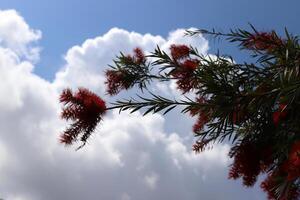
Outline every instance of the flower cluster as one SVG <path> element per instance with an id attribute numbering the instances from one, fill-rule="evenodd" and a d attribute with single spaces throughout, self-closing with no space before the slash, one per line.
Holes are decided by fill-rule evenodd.
<path id="1" fill-rule="evenodd" d="M 189 56 L 190 52 L 190 48 L 188 46 L 184 45 L 176 45 L 174 44 L 170 46 L 171 55 L 174 60 L 177 61 L 181 59 L 183 59 Z"/>
<path id="2" fill-rule="evenodd" d="M 211 119 L 210 114 L 207 110 L 203 110 L 203 104 L 204 106 L 207 102 L 207 99 L 203 97 L 199 97 L 195 99 L 197 100 L 196 101 L 200 106 L 192 107 L 189 112 L 191 116 L 198 116 L 196 122 L 193 127 L 193 132 L 196 133 L 200 132 L 204 128 L 205 124 L 207 124 L 210 120 Z"/>
<path id="3" fill-rule="evenodd" d="M 233 179 L 242 178 L 243 180 L 243 184 L 246 186 L 253 186 L 257 179 L 258 175 L 269 167 L 273 160 L 271 159 L 272 153 L 271 148 L 266 148 L 262 149 L 260 148 L 256 145 L 252 143 L 245 141 L 242 142 L 242 143 L 234 148 L 232 148 L 229 154 L 234 159 L 233 163 L 229 172 L 229 178 Z"/>
<path id="4" fill-rule="evenodd" d="M 255 34 L 253 34 L 244 41 L 242 43 L 243 46 L 249 49 L 255 50 L 272 52 L 275 49 L 282 46 L 283 44 L 283 42 L 275 33 L 271 32 L 272 33 L 266 32 L 259 32 Z"/>
<path id="5" fill-rule="evenodd" d="M 60 98 L 60 102 L 64 104 L 64 107 L 61 114 L 62 119 L 70 120 L 74 122 L 68 127 L 60 137 L 60 142 L 68 145 L 73 143 L 77 141 L 80 134 L 82 134 L 80 139 L 84 144 L 95 129 L 97 125 L 102 118 L 106 111 L 106 106 L 104 101 L 99 97 L 95 94 L 88 90 L 84 88 L 79 88 L 77 92 L 73 93 L 70 89 L 65 89 L 61 94 Z"/>
<path id="6" fill-rule="evenodd" d="M 136 48 L 132 51 L 134 51 L 134 56 L 132 57 L 135 64 L 139 65 L 146 62 L 146 58 L 144 53 L 141 48 L 137 48 L 139 47 Z"/>
<path id="7" fill-rule="evenodd" d="M 185 93 L 197 87 L 199 83 L 199 81 L 195 75 L 195 72 L 200 63 L 199 60 L 190 58 L 190 54 L 191 50 L 188 46 L 184 45 L 176 45 L 172 44 L 170 48 L 171 54 L 173 60 L 176 64 L 175 68 L 171 71 L 171 75 L 175 78 L 177 79 L 177 85 L 178 89 Z"/>
<path id="8" fill-rule="evenodd" d="M 292 146 L 290 151 L 288 159 L 283 165 L 283 169 L 287 174 L 287 179 L 290 181 L 292 181 L 300 177 L 300 141 L 296 141 Z"/>
<path id="9" fill-rule="evenodd" d="M 145 71 L 147 71 L 145 67 L 146 65 L 146 58 L 143 52 L 140 48 L 136 48 L 133 50 L 134 54 L 135 55 L 130 55 L 124 56 L 122 53 L 122 55 L 116 63 L 118 67 L 106 71 L 105 76 L 106 74 L 106 80 L 105 84 L 107 85 L 107 93 L 110 95 L 114 95 L 118 94 L 121 90 L 126 90 L 132 87 L 135 83 L 139 81 L 138 79 L 144 75 Z"/>
<path id="10" fill-rule="evenodd" d="M 279 125 L 280 121 L 285 119 L 286 118 L 288 113 L 287 113 L 286 109 L 287 105 L 285 104 L 280 104 L 279 107 L 279 109 L 273 113 L 273 123 L 277 126 Z"/>
<path id="11" fill-rule="evenodd" d="M 117 70 L 107 70 L 105 74 L 106 76 L 106 80 L 105 84 L 107 85 L 107 93 L 111 95 L 115 95 L 118 94 L 121 90 L 130 88 L 132 84 L 132 80 L 130 79 L 128 79 L 128 75 L 126 72 L 126 71 L 121 70 L 115 71 Z"/>
<path id="12" fill-rule="evenodd" d="M 298 199 L 300 195 L 300 191 L 298 187 L 292 183 L 290 182 L 286 182 L 285 186 L 281 188 L 278 189 L 278 185 L 279 186 L 282 179 L 284 180 L 285 175 L 283 171 L 279 169 L 280 170 L 276 170 L 268 175 L 266 179 L 260 185 L 264 192 L 266 192 L 269 200 L 296 200 Z M 284 194 L 279 198 L 278 199 L 278 194 L 280 194 L 280 193 Z"/>

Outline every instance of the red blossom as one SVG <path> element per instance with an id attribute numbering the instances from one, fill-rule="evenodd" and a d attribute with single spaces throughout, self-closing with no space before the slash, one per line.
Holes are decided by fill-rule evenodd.
<path id="1" fill-rule="evenodd" d="M 84 88 L 79 88 L 77 92 L 73 94 L 70 89 L 65 89 L 61 94 L 60 98 L 60 102 L 64 104 L 64 108 L 62 110 L 61 117 L 64 119 L 73 121 L 70 127 L 66 129 L 60 137 L 60 142 L 66 144 L 71 144 L 77 140 L 80 134 L 82 134 L 80 140 L 85 143 L 95 128 L 98 123 L 102 118 L 106 111 L 106 106 L 104 101 L 99 97 L 95 94 L 88 90 Z"/>
<path id="2" fill-rule="evenodd" d="M 280 46 L 282 46 L 283 42 L 283 41 L 272 33 L 266 32 L 259 32 L 261 33 L 254 34 L 249 37 L 248 40 L 245 41 L 241 44 L 245 47 L 249 49 L 252 49 L 264 51 L 271 51 Z"/>
<path id="3" fill-rule="evenodd" d="M 137 64 L 141 64 L 145 62 L 146 60 L 144 53 L 141 48 L 138 48 L 138 47 L 134 49 L 134 53 L 135 63 Z"/>
<path id="4" fill-rule="evenodd" d="M 198 115 L 198 118 L 196 122 L 193 127 L 193 131 L 196 133 L 200 131 L 204 128 L 205 124 L 209 122 L 210 120 L 210 113 L 208 112 L 202 111 L 202 107 L 200 106 L 196 106 L 190 110 L 191 117 L 192 116 Z M 203 97 L 198 97 L 196 100 L 197 103 L 201 104 L 205 104 L 207 101 L 207 99 Z"/>
<path id="5" fill-rule="evenodd" d="M 190 48 L 188 46 L 184 45 L 178 45 L 172 44 L 174 45 L 171 45 L 170 49 L 172 58 L 176 61 L 180 59 L 188 57 L 190 53 Z"/>
<path id="6" fill-rule="evenodd" d="M 135 60 L 133 56 L 129 55 L 123 57 L 123 61 L 125 65 L 130 65 L 135 64 Z"/>
<path id="7" fill-rule="evenodd" d="M 186 93 L 190 91 L 195 88 L 198 84 L 198 82 L 195 78 L 189 77 L 185 78 L 187 79 L 182 78 L 182 79 L 177 80 L 177 88 L 183 92 L 184 93 Z"/>
<path id="8" fill-rule="evenodd" d="M 268 199 L 271 200 L 297 200 L 300 194 L 299 190 L 295 185 L 291 184 L 286 184 L 285 188 L 279 188 L 280 181 L 282 177 L 285 177 L 285 173 L 281 170 L 279 169 L 278 171 L 278 169 L 268 175 L 266 179 L 262 182 L 260 186 L 263 190 L 265 192 L 268 194 Z M 279 193 L 278 188 L 282 190 L 284 190 L 284 192 Z M 280 194 L 281 194 L 281 196 L 277 196 Z"/>
<path id="9" fill-rule="evenodd" d="M 171 74 L 173 77 L 177 79 L 177 85 L 178 89 L 182 91 L 184 93 L 188 92 L 193 89 L 197 87 L 199 83 L 199 81 L 197 77 L 194 73 L 194 70 L 198 67 L 199 61 L 195 60 L 185 60 L 185 61 L 174 69 Z"/>
<path id="10" fill-rule="evenodd" d="M 196 133 L 200 131 L 204 128 L 205 124 L 209 122 L 210 118 L 208 114 L 203 112 L 201 113 L 200 114 L 196 122 L 193 127 L 193 131 Z"/>
<path id="11" fill-rule="evenodd" d="M 189 111 L 190 115 L 193 116 L 198 115 L 201 111 L 201 106 L 196 106 L 192 107 Z M 202 97 L 197 97 L 196 100 L 197 103 L 200 104 L 205 104 L 207 101 L 207 99 L 201 96 Z"/>
<path id="12" fill-rule="evenodd" d="M 288 174 L 287 179 L 287 180 L 291 181 L 295 180 L 295 179 L 300 177 L 300 141 L 296 141 L 292 146 L 290 151 L 288 159 L 283 165 L 283 170 Z"/>
<path id="13" fill-rule="evenodd" d="M 105 84 L 107 85 L 107 93 L 111 95 L 115 95 L 119 93 L 120 91 L 124 89 L 128 89 L 130 87 L 131 83 L 126 77 L 126 73 L 121 71 L 109 70 L 107 70 L 106 73 L 106 80 Z"/>
<path id="14" fill-rule="evenodd" d="M 290 155 L 289 156 L 291 163 L 295 166 L 300 167 L 300 141 L 298 141 L 294 143 L 291 149 Z"/>
<path id="15" fill-rule="evenodd" d="M 276 125 L 274 126 L 278 126 L 280 121 L 285 119 L 287 116 L 287 111 L 285 110 L 287 105 L 285 104 L 280 104 L 279 106 L 279 110 L 274 112 L 272 118 L 273 116 L 273 123 Z"/>
<path id="16" fill-rule="evenodd" d="M 265 192 L 268 194 L 268 199 L 271 200 L 276 200 L 277 198 L 276 194 L 275 189 L 278 184 L 275 179 L 279 177 L 279 173 L 278 172 L 274 172 L 270 174 L 269 174 L 267 178 L 260 184 L 260 186 L 263 190 Z"/>
<path id="17" fill-rule="evenodd" d="M 195 68 L 197 68 L 199 64 L 199 60 L 193 60 L 187 59 L 189 60 L 185 60 L 183 63 L 182 65 L 181 63 L 181 67 L 187 70 L 193 71 L 197 69 Z"/>
<path id="18" fill-rule="evenodd" d="M 243 180 L 243 184 L 246 186 L 254 186 L 252 185 L 256 182 L 258 175 L 262 172 L 263 172 L 269 167 L 272 162 L 271 158 L 270 160 L 272 154 L 264 149 L 260 149 L 255 145 L 248 142 L 243 142 L 238 146 L 237 146 L 233 149 L 231 151 L 229 155 L 234 158 L 234 159 L 233 163 L 229 172 L 229 178 L 232 179 L 242 178 Z M 265 148 L 268 149 L 270 148 Z M 267 152 L 268 154 L 265 153 Z"/>

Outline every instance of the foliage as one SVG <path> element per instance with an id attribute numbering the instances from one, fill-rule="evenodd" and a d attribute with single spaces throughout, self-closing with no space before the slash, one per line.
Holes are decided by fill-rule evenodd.
<path id="1" fill-rule="evenodd" d="M 229 155 L 233 160 L 229 173 L 229 178 L 234 179 L 242 178 L 244 186 L 253 186 L 260 174 L 267 173 L 267 178 L 261 183 L 261 187 L 268 195 L 268 199 L 298 199 L 300 190 L 300 78 L 299 74 L 300 56 L 300 50 L 299 39 L 286 31 L 285 38 L 280 37 L 275 31 L 267 32 L 260 32 L 251 26 L 252 30 L 248 31 L 239 29 L 225 33 L 203 30 L 187 31 L 187 35 L 194 35 L 201 34 L 225 39 L 232 43 L 237 43 L 241 50 L 247 50 L 256 61 L 255 63 L 236 63 L 231 57 L 218 54 L 216 56 L 199 54 L 196 48 L 179 44 L 170 46 L 170 55 L 158 47 L 153 52 L 145 56 L 141 49 L 135 48 L 133 56 L 122 54 L 114 60 L 114 65 L 106 71 L 107 81 L 107 94 L 115 95 L 136 85 L 142 90 L 146 89 L 154 80 L 161 81 L 175 80 L 178 88 L 183 94 L 191 92 L 196 94 L 197 100 L 188 99 L 179 101 L 169 99 L 153 94 L 148 98 L 140 96 L 132 99 L 118 100 L 109 108 L 103 107 L 103 101 L 93 101 L 93 106 L 86 105 L 83 99 L 75 99 L 68 93 L 71 99 L 65 100 L 66 92 L 62 94 L 61 101 L 70 105 L 63 112 L 63 118 L 74 120 L 74 124 L 65 132 L 64 136 L 69 134 L 73 142 L 77 139 L 80 129 L 85 133 L 81 139 L 84 143 L 106 110 L 115 109 L 136 111 L 146 107 L 144 114 L 159 112 L 167 113 L 177 106 L 182 106 L 182 112 L 199 117 L 193 128 L 197 140 L 193 147 L 195 152 L 204 151 L 207 146 L 219 142 L 231 141 L 232 145 Z M 66 144 L 72 143 L 63 137 L 62 142 Z M 93 116 L 91 120 L 84 120 L 89 115 Z M 91 126 L 78 126 L 91 122 Z"/>

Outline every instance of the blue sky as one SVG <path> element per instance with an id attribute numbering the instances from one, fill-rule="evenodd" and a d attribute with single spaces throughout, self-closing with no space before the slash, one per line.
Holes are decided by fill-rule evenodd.
<path id="1" fill-rule="evenodd" d="M 180 115 L 176 112 L 170 112 L 167 117 L 160 114 L 148 115 L 142 118 L 142 114 L 138 112 L 134 114 L 111 112 L 106 115 L 87 145 L 81 151 L 74 151 L 77 146 L 66 148 L 58 142 L 58 137 L 67 124 L 60 119 L 61 106 L 58 101 L 61 90 L 67 87 L 74 89 L 82 86 L 91 89 L 107 101 L 112 101 L 105 93 L 105 76 L 103 72 L 119 51 L 127 53 L 137 46 L 149 52 L 158 44 L 166 51 L 172 43 L 180 43 L 195 46 L 203 53 L 213 53 L 218 49 L 222 52 L 233 55 L 234 59 L 238 61 L 248 59 L 245 54 L 225 42 L 215 43 L 203 37 L 182 37 L 186 28 L 192 27 L 227 31 L 231 28 L 249 28 L 248 23 L 252 23 L 259 30 L 266 31 L 274 29 L 282 34 L 286 26 L 293 33 L 299 36 L 300 30 L 298 16 L 300 4 L 298 0 L 283 1 L 279 0 L 262 0 L 242 1 L 230 0 L 184 1 L 154 0 L 150 1 L 124 0 L 101 1 L 57 0 L 0 0 L 0 7 L 0 95 L 0 174 L 1 180 L 0 197 L 9 200 L 96 200 L 100 199 L 117 200 L 163 200 L 167 199 L 208 200 L 214 199 L 235 200 L 262 200 L 266 197 L 257 184 L 252 188 L 244 188 L 240 181 L 228 180 L 228 167 L 232 161 L 227 156 L 230 148 L 229 144 L 219 144 L 209 151 L 196 155 L 191 148 L 195 140 L 192 131 L 194 120 L 190 116 Z M 180 99 L 182 95 L 176 88 L 176 83 L 164 83 L 151 84 L 151 89 L 164 97 Z M 121 93 L 121 97 L 127 97 L 138 92 L 134 89 L 127 93 Z"/>
<path id="2" fill-rule="evenodd" d="M 149 1 L 131 0 L 113 0 L 109 1 L 89 0 L 85 1 L 79 0 L 28 0 L 24 1 L 14 0 L 2 0 L 0 3 L 0 9 L 7 9 L 12 8 L 17 10 L 33 28 L 40 29 L 43 33 L 43 37 L 39 44 L 44 48 L 41 54 L 41 60 L 35 69 L 37 74 L 51 80 L 58 68 L 64 64 L 62 56 L 67 50 L 71 46 L 82 43 L 85 39 L 94 37 L 103 34 L 113 27 L 123 28 L 130 31 L 135 31 L 141 33 L 148 33 L 166 36 L 168 32 L 177 28 L 181 28 L 196 27 L 209 29 L 214 28 L 225 31 L 231 28 L 249 28 L 248 23 L 251 23 L 259 29 L 266 30 L 275 29 L 282 33 L 285 26 L 293 33 L 300 34 L 299 14 L 300 1 L 296 0 L 283 1 L 279 0 L 268 0 L 264 1 L 258 0 L 244 1 L 228 0 L 173 0 L 153 0 Z M 217 47 L 227 53 L 231 53 L 241 60 L 243 58 L 236 49 L 230 48 L 225 44 L 216 44 Z"/>

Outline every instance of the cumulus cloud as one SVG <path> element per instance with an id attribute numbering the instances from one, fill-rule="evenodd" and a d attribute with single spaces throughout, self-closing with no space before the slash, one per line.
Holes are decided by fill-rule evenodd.
<path id="1" fill-rule="evenodd" d="M 31 46 L 32 44 L 41 38 L 41 31 L 37 30 L 31 29 L 22 17 L 14 10 L 0 10 L 0 43 L 2 48 L 6 48 L 13 51 L 20 57 L 25 57 L 32 61 L 38 61 L 40 48 Z"/>
<path id="2" fill-rule="evenodd" d="M 205 199 L 252 199 L 261 199 L 263 195 L 256 190 L 244 190 L 239 183 L 227 180 L 227 167 L 230 162 L 227 157 L 229 145 L 218 145 L 212 150 L 195 156 L 190 147 L 192 141 L 191 137 L 184 137 L 179 128 L 176 132 L 169 132 L 166 126 L 173 126 L 174 121 L 170 121 L 158 114 L 145 116 L 141 121 L 141 112 L 132 114 L 113 112 L 107 114 L 88 144 L 79 151 L 75 152 L 73 148 L 66 148 L 58 143 L 57 139 L 59 132 L 66 126 L 59 118 L 58 94 L 62 88 L 83 86 L 91 88 L 99 94 L 104 95 L 103 76 L 102 72 L 112 59 L 119 51 L 130 52 L 136 45 L 150 52 L 157 44 L 165 46 L 174 42 L 197 44 L 205 53 L 209 45 L 204 38 L 182 39 L 177 35 L 184 30 L 173 31 L 168 38 L 148 34 L 144 35 L 116 28 L 112 29 L 102 36 L 87 40 L 81 45 L 71 47 L 65 56 L 66 66 L 58 72 L 54 81 L 49 82 L 33 73 L 34 63 L 32 55 L 34 49 L 40 49 L 35 44 L 41 35 L 40 31 L 31 29 L 16 11 L 0 11 L 0 77 L 2 81 L 0 88 L 0 126 L 1 130 L 0 141 L 0 174 L 1 182 L 0 191 L 1 197 L 10 200 L 79 200 L 86 199 L 90 200 L 103 199 L 119 200 L 186 199 L 192 200 Z M 189 125 L 188 119 L 181 121 L 180 126 L 187 129 Z M 21 31 L 17 38 L 9 34 L 15 31 Z M 38 57 L 37 50 L 34 55 Z M 7 21 L 2 20 L 7 17 Z"/>

